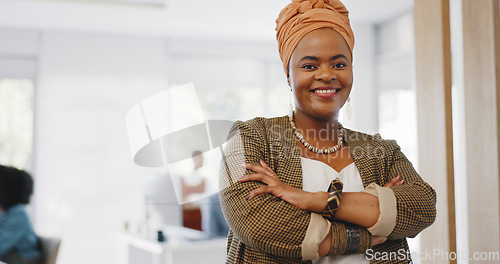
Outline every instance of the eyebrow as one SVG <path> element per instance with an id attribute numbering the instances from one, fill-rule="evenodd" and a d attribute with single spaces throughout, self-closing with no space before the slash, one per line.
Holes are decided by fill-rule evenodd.
<path id="1" fill-rule="evenodd" d="M 306 60 L 320 61 L 319 60 L 317 57 L 313 56 L 306 56 L 302 58 L 299 62 Z M 347 57 L 346 56 L 342 54 L 338 54 L 338 55 L 333 56 L 329 59 L 331 60 L 335 60 L 340 58 L 344 58 L 347 59 Z"/>

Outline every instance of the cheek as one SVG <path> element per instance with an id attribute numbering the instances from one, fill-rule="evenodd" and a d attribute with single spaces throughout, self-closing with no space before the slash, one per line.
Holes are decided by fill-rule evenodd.
<path id="1" fill-rule="evenodd" d="M 293 90 L 308 88 L 309 87 L 311 82 L 309 76 L 308 76 L 305 74 L 293 74 L 295 75 L 291 75 L 289 79 L 289 83 Z"/>
<path id="2" fill-rule="evenodd" d="M 352 71 L 348 71 L 350 72 L 344 72 L 346 73 L 342 75 L 342 79 L 344 84 L 344 86 L 349 87 L 349 88 L 352 87 L 353 81 L 353 75 Z"/>
<path id="3" fill-rule="evenodd" d="M 296 68 L 291 67 L 289 71 L 288 83 L 293 90 L 301 88 L 305 85 L 309 85 L 307 83 L 310 76 L 310 74 L 304 72 Z"/>

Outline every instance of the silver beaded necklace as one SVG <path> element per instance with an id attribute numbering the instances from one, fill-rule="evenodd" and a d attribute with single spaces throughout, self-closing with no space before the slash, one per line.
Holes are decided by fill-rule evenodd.
<path id="1" fill-rule="evenodd" d="M 328 148 L 318 148 L 314 147 L 304 139 L 302 134 L 297 129 L 293 120 L 293 112 L 290 117 L 289 115 L 289 120 L 296 137 L 306 148 L 312 152 L 319 154 L 328 154 L 333 153 L 340 149 L 342 145 L 343 139 L 343 128 L 341 124 L 339 122 L 339 128 L 337 142 L 339 142 L 335 146 Z"/>

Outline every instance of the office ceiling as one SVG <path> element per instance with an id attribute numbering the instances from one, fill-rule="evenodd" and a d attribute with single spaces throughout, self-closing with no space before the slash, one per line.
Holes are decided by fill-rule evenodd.
<path id="1" fill-rule="evenodd" d="M 201 0 L 196 1 L 176 0 L 67 0 L 65 1 L 90 2 L 98 3 L 133 4 L 147 6 L 167 7 L 170 5 L 177 7 L 182 6 L 183 3 L 188 4 L 191 6 L 196 6 L 202 3 L 207 3 L 214 7 L 214 12 L 219 12 L 224 11 L 219 8 L 226 5 L 245 6 L 249 8 L 238 10 L 252 13 L 256 12 L 258 13 L 262 11 L 261 9 L 272 11 L 278 10 L 291 1 L 289 0 L 260 0 L 242 1 L 239 3 L 237 1 L 211 0 L 213 1 Z M 413 6 L 413 0 L 344 0 L 344 2 L 352 12 L 352 17 L 355 21 L 372 22 L 377 22 L 386 19 L 391 16 L 397 15 L 402 12 L 410 10 Z"/>
<path id="2" fill-rule="evenodd" d="M 196 37 L 231 38 L 274 39 L 275 20 L 278 13 L 291 0 L 136 0 L 0 0 L 0 28 L 33 29 L 41 30 L 124 34 L 131 35 L 177 36 Z M 350 11 L 352 23 L 378 23 L 413 9 L 413 0 L 343 0 Z"/>

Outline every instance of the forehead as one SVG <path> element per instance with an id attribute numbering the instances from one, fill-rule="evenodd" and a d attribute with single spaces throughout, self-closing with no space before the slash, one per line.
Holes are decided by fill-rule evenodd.
<path id="1" fill-rule="evenodd" d="M 321 28 L 310 32 L 304 36 L 297 46 L 292 54 L 292 60 L 296 59 L 300 59 L 305 56 L 313 56 L 317 57 L 324 56 L 331 56 L 339 54 L 342 54 L 349 59 L 351 59 L 351 54 L 350 49 L 347 43 L 343 37 L 336 31 L 330 28 Z"/>

